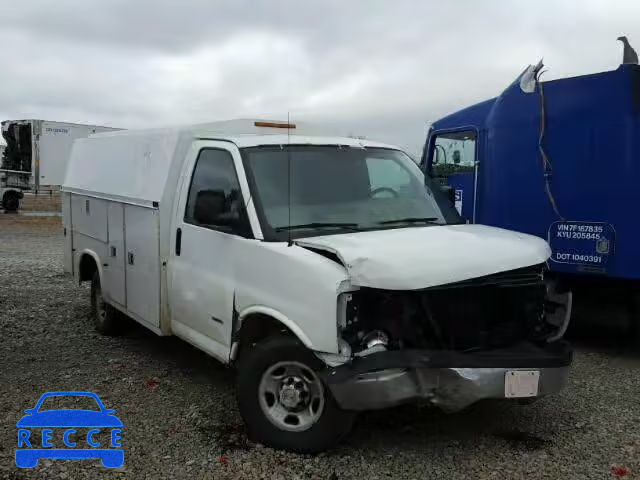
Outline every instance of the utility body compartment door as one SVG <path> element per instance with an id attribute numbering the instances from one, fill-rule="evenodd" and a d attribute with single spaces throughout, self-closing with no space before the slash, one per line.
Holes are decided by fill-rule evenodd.
<path id="1" fill-rule="evenodd" d="M 85 236 L 104 243 L 108 242 L 107 223 L 107 207 L 109 202 L 106 200 L 83 195 L 73 194 L 71 197 L 71 215 L 74 233 Z"/>
<path id="2" fill-rule="evenodd" d="M 126 305 L 128 312 L 141 322 L 155 328 L 159 328 L 160 313 L 160 270 L 159 247 L 159 217 L 157 209 L 128 204 L 124 204 L 125 244 L 126 250 L 124 257 L 126 276 Z"/>
<path id="3" fill-rule="evenodd" d="M 124 204 L 117 202 L 110 202 L 108 206 L 108 246 L 107 257 L 104 259 L 107 266 L 103 268 L 103 274 L 105 278 L 103 282 L 103 290 L 109 299 L 124 307 L 126 306 L 125 271 L 125 259 L 126 255 L 124 241 Z"/>

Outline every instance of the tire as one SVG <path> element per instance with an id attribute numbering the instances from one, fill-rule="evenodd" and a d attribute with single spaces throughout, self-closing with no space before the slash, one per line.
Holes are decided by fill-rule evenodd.
<path id="1" fill-rule="evenodd" d="M 8 212 L 14 212 L 18 210 L 19 206 L 19 197 L 17 193 L 11 191 L 6 193 L 3 197 L 3 202 L 2 202 L 4 210 Z"/>
<path id="2" fill-rule="evenodd" d="M 91 316 L 94 322 L 95 329 L 101 334 L 107 336 L 114 336 L 119 335 L 124 331 L 122 318 L 117 310 L 113 307 L 105 302 L 102 296 L 102 292 L 99 273 L 95 271 L 91 283 Z"/>
<path id="3" fill-rule="evenodd" d="M 270 337 L 250 347 L 242 353 L 237 370 L 237 393 L 240 413 L 247 427 L 249 436 L 252 440 L 274 448 L 300 453 L 316 453 L 332 447 L 351 430 L 356 413 L 342 410 L 338 407 L 329 390 L 322 383 L 315 373 L 323 368 L 324 364 L 298 341 L 291 337 L 279 335 Z M 282 402 L 282 390 L 296 387 L 303 382 L 308 389 L 306 396 L 299 392 L 303 403 L 309 401 L 308 407 L 295 407 L 303 410 L 298 413 L 289 413 L 285 418 L 287 425 L 283 427 L 282 423 L 274 420 L 275 416 L 266 412 L 288 410 Z M 275 377 L 281 396 L 275 396 L 263 388 L 264 383 L 269 384 Z M 292 417 L 306 417 L 316 417 L 305 427 L 304 422 L 296 425 L 290 421 Z M 294 385 L 286 385 L 291 378 L 297 379 Z M 285 373 L 280 376 L 279 368 L 283 368 Z M 284 396 L 286 401 L 293 400 Z"/>

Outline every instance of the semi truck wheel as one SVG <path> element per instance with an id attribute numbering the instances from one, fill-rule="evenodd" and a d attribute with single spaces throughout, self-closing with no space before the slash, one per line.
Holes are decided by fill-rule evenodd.
<path id="1" fill-rule="evenodd" d="M 96 330 L 103 335 L 112 336 L 121 334 L 123 330 L 123 321 L 118 311 L 113 307 L 104 301 L 101 286 L 99 273 L 95 271 L 91 283 L 91 314 Z"/>
<path id="2" fill-rule="evenodd" d="M 279 335 L 267 338 L 242 353 L 237 370 L 237 389 L 239 409 L 251 439 L 271 447 L 301 453 L 317 453 L 333 446 L 350 431 L 356 414 L 341 410 L 317 374 L 323 366 L 322 362 L 294 338 Z"/>
<path id="3" fill-rule="evenodd" d="M 5 211 L 10 212 L 14 212 L 18 210 L 19 206 L 19 194 L 13 191 L 9 191 L 4 194 L 2 201 L 2 205 Z"/>

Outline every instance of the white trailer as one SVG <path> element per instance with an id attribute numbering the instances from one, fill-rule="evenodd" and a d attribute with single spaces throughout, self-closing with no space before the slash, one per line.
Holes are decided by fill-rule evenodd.
<path id="1" fill-rule="evenodd" d="M 85 138 L 91 134 L 117 130 L 107 127 L 29 119 L 31 120 L 8 120 L 2 122 L 2 135 L 7 145 L 0 159 L 0 205 L 6 210 L 13 211 L 17 209 L 24 191 L 39 191 L 43 189 L 56 189 L 62 184 L 73 143 L 77 138 Z"/>
<path id="2" fill-rule="evenodd" d="M 77 281 L 91 282 L 92 317 L 97 330 L 105 335 L 122 332 L 122 313 L 160 335 L 176 335 L 237 370 L 239 409 L 252 438 L 269 446 L 310 453 L 329 447 L 351 427 L 355 411 L 382 408 L 420 400 L 455 411 L 482 399 L 537 397 L 557 392 L 566 384 L 572 349 L 560 338 L 569 319 L 568 295 L 557 294 L 542 278 L 550 251 L 546 242 L 536 237 L 479 225 L 456 224 L 455 209 L 411 159 L 398 148 L 366 140 L 326 136 L 289 124 L 254 120 L 234 121 L 180 129 L 114 132 L 95 135 L 75 142 L 63 189 L 64 265 Z"/>

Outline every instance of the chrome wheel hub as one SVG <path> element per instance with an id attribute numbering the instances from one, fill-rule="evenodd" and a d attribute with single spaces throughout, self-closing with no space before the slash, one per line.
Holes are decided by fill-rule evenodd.
<path id="1" fill-rule="evenodd" d="M 282 383 L 280 388 L 279 397 L 280 403 L 286 408 L 292 410 L 300 407 L 304 407 L 306 403 L 308 403 L 310 399 L 309 394 L 309 389 L 304 381 L 297 377 L 287 377 Z"/>
<path id="2" fill-rule="evenodd" d="M 311 427 L 320 417 L 324 408 L 324 394 L 323 385 L 313 370 L 300 362 L 278 362 L 266 370 L 263 375 L 259 387 L 259 402 L 263 412 L 270 422 L 281 429 L 291 431 L 304 431 Z"/>

